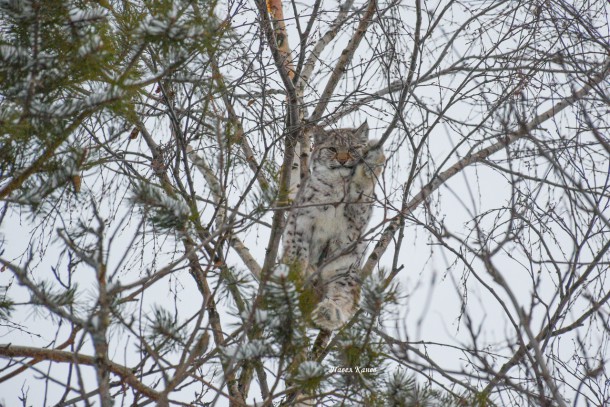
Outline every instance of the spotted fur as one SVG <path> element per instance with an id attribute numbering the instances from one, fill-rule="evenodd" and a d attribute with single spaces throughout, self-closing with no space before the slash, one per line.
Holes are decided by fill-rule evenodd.
<path id="1" fill-rule="evenodd" d="M 283 237 L 284 247 L 282 264 L 297 264 L 307 280 L 321 291 L 321 298 L 312 315 L 314 323 L 321 328 L 332 330 L 337 329 L 353 316 L 359 302 L 360 284 L 358 274 L 365 248 L 363 236 L 372 211 L 375 184 L 383 169 L 385 158 L 381 149 L 370 149 L 377 141 L 368 141 L 368 126 L 366 122 L 357 129 L 342 129 L 330 131 L 317 131 L 314 135 L 314 149 L 311 156 L 310 174 L 296 196 L 294 204 L 289 214 Z"/>

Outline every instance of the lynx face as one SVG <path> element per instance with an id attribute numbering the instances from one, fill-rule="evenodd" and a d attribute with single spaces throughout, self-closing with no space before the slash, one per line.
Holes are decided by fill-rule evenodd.
<path id="1" fill-rule="evenodd" d="M 357 165 L 361 160 L 368 145 L 368 125 L 365 123 L 357 129 L 342 129 L 324 132 L 319 132 L 314 134 L 315 139 L 314 150 L 312 157 L 314 163 L 330 169 L 351 168 Z"/>

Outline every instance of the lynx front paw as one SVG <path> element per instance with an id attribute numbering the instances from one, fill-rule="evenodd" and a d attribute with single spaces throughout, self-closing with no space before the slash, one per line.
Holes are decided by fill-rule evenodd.
<path id="1" fill-rule="evenodd" d="M 312 317 L 314 324 L 320 328 L 332 331 L 338 329 L 345 324 L 348 318 L 337 304 L 337 303 L 329 299 L 325 299 L 320 303 L 312 313 Z"/>
<path id="2" fill-rule="evenodd" d="M 378 177 L 381 173 L 383 171 L 383 167 L 385 163 L 385 156 L 382 149 L 378 148 L 369 151 L 365 158 L 366 169 L 365 167 L 365 174 L 370 177 Z M 373 145 L 376 144 L 377 140 L 373 140 Z"/>

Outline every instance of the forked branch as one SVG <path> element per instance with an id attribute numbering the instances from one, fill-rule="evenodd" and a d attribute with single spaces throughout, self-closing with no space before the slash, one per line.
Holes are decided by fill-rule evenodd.
<path id="1" fill-rule="evenodd" d="M 438 175 L 423 187 L 421 191 L 410 200 L 403 211 L 396 215 L 389 223 L 361 271 L 363 277 L 370 275 L 373 269 L 390 244 L 395 233 L 399 228 L 401 218 L 405 218 L 412 214 L 417 207 L 427 199 L 442 185 L 455 175 L 459 173 L 467 167 L 483 161 L 493 154 L 505 148 L 515 142 L 527 136 L 542 124 L 587 95 L 610 74 L 610 57 L 604 61 L 599 72 L 593 75 L 583 87 L 542 113 L 509 134 L 500 136 L 497 142 L 473 154 L 469 154 Z"/>

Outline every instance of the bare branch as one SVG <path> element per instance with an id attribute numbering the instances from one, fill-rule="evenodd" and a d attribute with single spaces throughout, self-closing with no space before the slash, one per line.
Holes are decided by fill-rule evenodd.
<path id="1" fill-rule="evenodd" d="M 438 175 L 431 181 L 416 195 L 411 199 L 404 210 L 394 218 L 386 228 L 370 256 L 362 269 L 362 276 L 368 276 L 387 248 L 394 234 L 398 228 L 401 217 L 407 217 L 437 189 L 452 177 L 467 167 L 482 161 L 491 155 L 505 148 L 516 141 L 527 136 L 540 125 L 588 94 L 607 77 L 610 69 L 610 59 L 602 63 L 598 73 L 592 76 L 588 83 L 572 95 L 562 100 L 546 111 L 540 114 L 520 128 L 505 136 L 501 136 L 499 141 L 475 153 L 465 157 Z"/>

